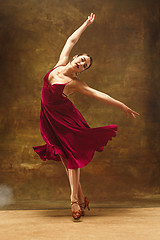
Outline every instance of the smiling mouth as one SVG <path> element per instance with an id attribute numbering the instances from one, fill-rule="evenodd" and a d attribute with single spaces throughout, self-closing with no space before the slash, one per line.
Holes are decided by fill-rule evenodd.
<path id="1" fill-rule="evenodd" d="M 79 66 L 76 62 L 77 68 L 79 68 Z"/>

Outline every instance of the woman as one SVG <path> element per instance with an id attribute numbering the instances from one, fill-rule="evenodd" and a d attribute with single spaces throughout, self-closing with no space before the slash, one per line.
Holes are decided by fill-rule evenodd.
<path id="1" fill-rule="evenodd" d="M 76 91 L 122 109 L 128 117 L 129 113 L 134 118 L 138 114 L 119 101 L 116 100 L 106 94 L 89 87 L 86 83 L 77 78 L 77 74 L 82 72 L 90 67 L 92 63 L 92 59 L 89 55 L 85 54 L 76 55 L 71 62 L 68 62 L 70 52 L 79 39 L 84 30 L 91 24 L 92 24 L 95 18 L 95 14 L 91 13 L 87 20 L 68 38 L 60 56 L 59 60 L 54 68 L 44 76 L 42 94 L 40 124 L 41 133 L 46 145 L 33 147 L 34 149 L 39 155 L 42 160 L 51 159 L 62 162 L 65 168 L 69 179 L 71 190 L 71 199 L 72 215 L 74 219 L 78 219 L 84 214 L 84 210 L 87 206 L 89 211 L 89 202 L 83 193 L 80 182 L 80 169 L 88 164 L 91 160 L 95 151 L 103 151 L 103 148 L 112 137 L 115 137 L 117 129 L 117 125 L 112 125 L 96 128 L 90 128 L 89 126 L 81 114 L 67 97 Z"/>

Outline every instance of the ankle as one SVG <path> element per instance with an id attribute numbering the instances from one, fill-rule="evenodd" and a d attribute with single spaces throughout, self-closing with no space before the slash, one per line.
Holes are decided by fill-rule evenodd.
<path id="1" fill-rule="evenodd" d="M 85 197 L 84 196 L 80 196 L 78 199 L 79 203 L 84 203 L 85 201 Z"/>
<path id="2" fill-rule="evenodd" d="M 77 196 L 78 195 L 71 195 L 71 202 L 78 202 L 79 200 Z"/>

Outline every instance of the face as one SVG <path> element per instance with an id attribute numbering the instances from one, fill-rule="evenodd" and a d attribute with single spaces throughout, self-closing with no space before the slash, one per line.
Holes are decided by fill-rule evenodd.
<path id="1" fill-rule="evenodd" d="M 72 61 L 71 63 L 74 68 L 76 71 L 77 72 L 81 72 L 85 70 L 85 69 L 89 67 L 90 63 L 90 57 L 89 57 L 85 55 L 81 55 L 79 56 L 75 56 Z"/>

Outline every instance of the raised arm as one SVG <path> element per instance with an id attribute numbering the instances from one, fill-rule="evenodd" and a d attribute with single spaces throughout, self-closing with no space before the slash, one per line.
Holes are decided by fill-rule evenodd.
<path id="1" fill-rule="evenodd" d="M 95 18 L 95 14 L 91 13 L 91 14 L 85 22 L 70 36 L 67 40 L 64 46 L 60 55 L 58 63 L 55 65 L 66 65 L 68 62 L 69 55 L 73 47 L 78 41 L 81 35 L 86 28 L 91 24 L 92 24 Z"/>
<path id="2" fill-rule="evenodd" d="M 76 91 L 77 91 L 90 97 L 92 97 L 104 102 L 105 103 L 112 105 L 119 108 L 126 114 L 127 118 L 129 117 L 129 113 L 133 118 L 137 118 L 136 117 L 135 115 L 139 115 L 140 114 L 134 111 L 128 107 L 123 103 L 115 99 L 104 93 L 94 89 L 90 87 L 85 83 L 79 80 L 80 81 L 76 81 Z"/>

